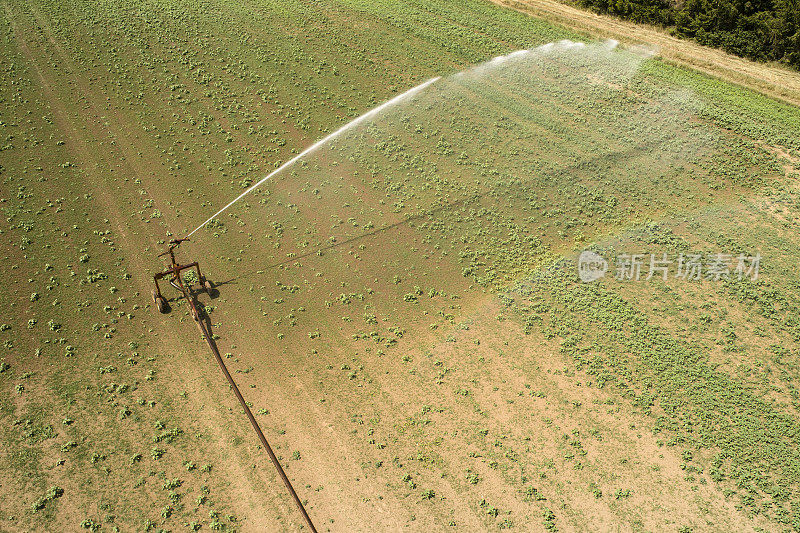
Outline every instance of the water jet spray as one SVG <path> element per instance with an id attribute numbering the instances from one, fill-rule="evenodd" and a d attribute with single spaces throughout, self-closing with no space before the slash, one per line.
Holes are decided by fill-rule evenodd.
<path id="1" fill-rule="evenodd" d="M 284 163 L 261 179 L 197 227 L 185 237 L 188 238 L 198 231 L 241 199 L 257 188 L 272 177 L 295 163 L 303 157 L 308 155 L 317 149 L 359 124 L 375 116 L 386 109 L 404 100 L 421 91 L 428 86 L 440 79 L 440 77 L 435 77 L 399 95 L 371 110 L 365 113 L 323 138 L 319 140 L 288 161 Z"/>

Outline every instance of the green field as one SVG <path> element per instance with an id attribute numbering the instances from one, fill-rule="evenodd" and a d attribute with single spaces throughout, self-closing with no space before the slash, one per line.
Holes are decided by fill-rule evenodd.
<path id="1" fill-rule="evenodd" d="M 159 315 L 149 294 L 168 239 L 185 235 L 252 184 L 320 138 L 381 103 L 437 75 L 443 79 L 370 121 L 352 129 L 267 182 L 180 247 L 179 258 L 199 261 L 219 293 L 197 297 L 230 370 L 320 531 L 611 531 L 800 531 L 800 238 L 800 111 L 795 107 L 660 61 L 639 50 L 618 48 L 483 1 L 155 2 L 3 2 L 0 48 L 0 241 L 4 289 L 0 293 L 0 531 L 159 530 L 294 531 L 304 524 L 179 298 L 168 315 Z M 622 254 L 761 256 L 759 278 L 616 280 L 613 269 L 598 283 L 579 282 L 576 258 L 586 248 L 612 259 Z M 534 47 L 532 52 L 485 64 L 495 56 Z"/>

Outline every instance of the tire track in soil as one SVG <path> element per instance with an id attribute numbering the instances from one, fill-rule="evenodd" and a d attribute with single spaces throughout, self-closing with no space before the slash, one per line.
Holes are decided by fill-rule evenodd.
<path id="1" fill-rule="evenodd" d="M 269 361 L 268 369 L 264 370 L 266 363 L 252 356 L 254 351 L 243 347 L 254 344 L 254 338 L 237 337 L 235 344 L 248 359 L 246 364 L 258 368 L 258 375 L 281 376 L 292 376 L 290 382 L 305 399 L 298 403 L 313 408 L 314 414 L 308 418 L 325 422 L 311 427 L 319 436 L 314 439 L 324 438 L 323 428 L 326 424 L 339 445 L 326 444 L 329 453 L 314 453 L 326 457 L 311 466 L 300 466 L 313 471 L 320 464 L 327 469 L 331 469 L 332 458 L 348 457 L 345 462 L 351 464 L 358 461 L 360 453 L 366 453 L 362 443 L 348 443 L 352 438 L 348 436 L 350 427 L 345 416 L 338 420 L 319 407 L 319 397 L 325 395 L 311 371 L 307 368 L 299 372 L 293 361 L 282 358 L 275 358 Z M 417 514 L 417 524 L 431 524 L 444 515 L 426 511 L 387 487 L 396 480 L 394 471 L 365 471 L 357 465 L 349 471 L 355 472 L 360 479 L 359 483 L 352 483 L 353 477 L 340 476 L 341 482 L 353 484 L 352 494 L 371 498 L 370 505 L 377 511 L 362 515 L 361 522 L 354 521 L 351 515 L 348 521 L 336 521 L 340 528 L 344 524 L 351 526 L 348 530 L 362 530 L 365 516 L 374 520 L 371 524 L 379 529 L 395 531 L 403 529 L 403 522 L 398 525 L 381 520 L 388 515 L 397 523 L 397 518 Z M 388 423 L 388 428 L 415 414 L 415 410 L 408 406 L 408 390 L 396 383 L 396 377 L 406 371 L 398 359 L 395 364 L 383 359 L 380 373 L 376 370 L 371 376 L 374 381 L 356 401 L 360 404 L 368 404 L 377 412 L 395 414 Z M 455 478 L 441 479 L 433 476 L 429 481 L 436 484 L 436 490 L 452 508 L 459 520 L 459 526 L 469 531 L 478 531 L 484 527 L 479 513 L 470 508 L 470 503 L 459 494 L 459 486 Z M 292 414 L 292 407 L 283 407 L 279 401 L 272 401 L 270 409 L 281 421 L 282 427 L 296 434 L 307 433 L 309 426 Z M 261 396 L 285 397 L 286 380 L 278 382 L 276 377 L 274 384 L 258 382 L 269 387 Z M 413 443 L 405 442 L 392 446 L 393 453 L 402 457 L 415 455 L 417 449 Z M 342 404 L 334 398 L 326 397 L 327 412 L 351 412 L 348 404 Z M 416 339 L 422 344 L 432 342 L 436 335 L 423 330 Z M 321 367 L 326 360 L 337 364 L 343 360 L 336 359 L 336 350 L 325 350 L 331 354 L 319 363 Z M 328 258 L 318 258 L 312 255 L 305 266 L 313 271 L 315 262 L 324 263 Z M 301 342 L 302 349 L 295 345 L 295 353 L 308 353 L 312 347 Z M 377 508 L 376 493 L 385 496 L 379 505 L 389 510 L 387 514 Z M 481 305 L 482 300 L 479 296 L 469 307 Z M 351 511 L 358 512 L 363 504 L 359 502 Z M 367 490 L 365 486 L 379 487 L 380 490 Z M 384 376 L 384 370 L 391 371 L 391 377 Z M 340 341 L 330 340 L 335 346 Z M 320 447 L 315 443 L 314 451 Z M 397 240 L 405 240 L 398 235 Z M 450 276 L 458 274 L 454 270 Z M 344 450 L 340 456 L 338 450 Z"/>
<path id="2" fill-rule="evenodd" d="M 363 511 L 359 508 L 366 504 L 357 497 L 367 494 L 376 495 L 385 492 L 385 487 L 380 484 L 381 477 L 366 474 L 356 462 L 356 452 L 343 435 L 347 433 L 347 428 L 339 421 L 328 416 L 318 405 L 318 397 L 313 397 L 303 379 L 313 382 L 313 375 L 301 375 L 282 358 L 275 358 L 271 360 L 270 376 L 293 376 L 290 380 L 267 384 L 260 382 L 269 389 L 261 392 L 261 399 L 268 397 L 269 412 L 280 421 L 280 426 L 287 434 L 304 435 L 303 448 L 315 453 L 303 453 L 304 463 L 292 464 L 292 470 L 301 470 L 307 473 L 304 477 L 324 486 L 326 491 L 311 497 L 309 510 L 314 510 L 325 519 L 324 525 L 333 517 L 336 530 L 342 527 L 349 531 L 364 530 Z M 391 504 L 389 499 L 370 498 L 369 506 L 378 512 L 372 520 L 380 519 L 381 528 L 388 531 L 401 531 L 403 526 L 397 517 L 404 508 Z M 246 354 L 252 353 L 248 345 L 252 345 L 253 339 L 233 333 L 232 342 Z M 302 405 L 304 417 L 297 417 L 298 409 L 292 405 L 286 406 L 288 397 L 292 397 L 291 404 Z M 356 485 L 359 489 L 347 488 L 357 476 L 360 480 Z M 336 505 L 325 507 L 319 505 L 326 500 Z M 294 395 L 286 394 L 290 384 L 294 389 Z M 315 472 L 326 472 L 325 477 L 313 476 Z M 254 363 L 258 360 L 250 355 L 249 362 Z M 342 505 L 347 499 L 352 500 L 349 505 Z M 305 421 L 310 419 L 316 423 L 310 424 Z M 362 489 L 364 485 L 370 486 L 369 490 Z M 320 521 L 317 525 L 321 528 L 324 522 Z M 283 449 L 288 445 L 281 441 Z M 362 520 L 353 520 L 356 515 Z M 306 445 L 309 440 L 313 446 Z"/>

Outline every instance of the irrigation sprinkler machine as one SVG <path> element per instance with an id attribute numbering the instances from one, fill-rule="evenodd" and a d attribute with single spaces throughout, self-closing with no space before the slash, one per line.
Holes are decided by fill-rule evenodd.
<path id="1" fill-rule="evenodd" d="M 375 116 L 384 110 L 413 95 L 439 79 L 438 77 L 427 81 L 384 103 L 362 115 L 310 146 L 259 180 L 183 238 L 170 240 L 166 251 L 160 254 L 158 258 L 169 256 L 170 264 L 162 271 L 154 275 L 155 287 L 152 294 L 153 302 L 160 313 L 167 313 L 170 309 L 168 301 L 162 293 L 159 281 L 167 279 L 169 283 L 186 300 L 193 318 L 201 334 L 212 353 L 258 437 L 311 532 L 317 531 L 302 502 L 263 433 L 249 406 L 227 368 L 211 332 L 211 325 L 201 321 L 194 297 L 197 293 L 193 291 L 194 283 L 198 284 L 200 290 L 212 296 L 213 285 L 201 272 L 198 262 L 179 264 L 175 257 L 175 249 L 182 243 L 189 240 L 191 236 L 272 177 L 346 131 Z M 196 277 L 181 274 L 186 270 L 190 274 L 196 273 Z"/>
<path id="2" fill-rule="evenodd" d="M 153 276 L 155 287 L 152 293 L 153 301 L 160 313 L 167 313 L 170 308 L 167 300 L 162 293 L 159 281 L 167 279 L 170 285 L 186 300 L 191 312 L 192 317 L 212 353 L 258 437 L 311 532 L 316 533 L 316 529 L 303 504 L 282 467 L 235 381 L 228 370 L 211 333 L 210 326 L 202 322 L 194 299 L 195 293 L 193 289 L 194 284 L 198 284 L 198 289 L 212 296 L 213 287 L 210 281 L 202 274 L 198 262 L 183 264 L 178 263 L 175 256 L 175 250 L 181 243 L 190 240 L 186 237 L 181 239 L 173 239 L 169 241 L 167 250 L 157 257 L 169 256 L 170 264 L 162 271 Z M 184 270 L 191 274 L 196 273 L 196 279 L 192 276 L 183 275 Z"/>
<path id="3" fill-rule="evenodd" d="M 189 304 L 194 321 L 199 321 L 199 314 L 191 297 L 192 286 L 196 282 L 200 289 L 210 294 L 213 288 L 211 283 L 201 272 L 198 261 L 186 264 L 179 264 L 175 257 L 175 250 L 181 243 L 190 240 L 187 238 L 181 239 L 171 239 L 167 251 L 161 253 L 158 257 L 170 256 L 170 265 L 164 270 L 154 275 L 155 288 L 152 294 L 153 300 L 160 314 L 169 312 L 169 306 L 161 291 L 159 280 L 168 279 L 170 285 L 181 293 Z M 196 280 L 188 280 L 181 273 L 186 270 L 196 271 Z"/>

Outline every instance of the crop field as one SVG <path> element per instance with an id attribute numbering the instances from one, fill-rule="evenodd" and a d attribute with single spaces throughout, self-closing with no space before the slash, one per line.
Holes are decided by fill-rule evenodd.
<path id="1" fill-rule="evenodd" d="M 319 531 L 800 531 L 800 110 L 793 105 L 663 61 L 646 46 L 618 46 L 483 0 L 157 1 L 1 1 L 0 20 L 0 273 L 0 531 L 289 531 L 308 530 L 198 331 L 186 301 L 163 282 L 172 311 L 159 315 L 150 293 L 169 239 L 184 236 L 249 187 L 315 142 L 369 110 L 436 76 L 442 78 L 344 132 L 279 173 L 195 233 L 176 251 L 181 261 L 197 261 L 216 288 L 196 301 L 229 370 Z M 652 256 L 760 257 L 758 276 L 708 275 L 695 279 L 647 274 Z M 606 258 L 643 257 L 641 280 L 609 271 L 591 284 L 579 280 L 578 255 L 587 249 Z"/>

